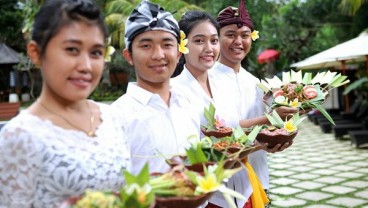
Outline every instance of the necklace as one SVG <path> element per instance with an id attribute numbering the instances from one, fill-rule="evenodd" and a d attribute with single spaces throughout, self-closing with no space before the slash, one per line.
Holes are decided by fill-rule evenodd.
<path id="1" fill-rule="evenodd" d="M 91 137 L 95 136 L 94 132 L 92 128 L 93 123 L 95 118 L 90 106 L 87 100 L 86 103 L 86 104 L 89 110 L 90 114 L 90 126 L 89 131 L 86 132 L 86 131 L 75 125 L 68 120 L 64 117 L 59 114 L 58 114 L 54 112 L 48 108 L 41 102 L 39 102 L 42 107 L 43 108 L 50 113 L 55 115 L 57 116 L 63 120 L 72 127 L 84 132 L 88 135 L 87 136 Z"/>

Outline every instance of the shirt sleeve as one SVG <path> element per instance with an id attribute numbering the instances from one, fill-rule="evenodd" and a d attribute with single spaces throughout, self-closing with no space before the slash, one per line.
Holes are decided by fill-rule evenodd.
<path id="1" fill-rule="evenodd" d="M 35 143 L 36 139 L 31 137 L 33 136 L 26 132 L 21 128 L 6 128 L 6 125 L 0 135 L 0 207 L 10 207 L 14 208 L 21 207 L 31 207 L 36 192 L 37 174 L 39 170 L 41 159 Z"/>

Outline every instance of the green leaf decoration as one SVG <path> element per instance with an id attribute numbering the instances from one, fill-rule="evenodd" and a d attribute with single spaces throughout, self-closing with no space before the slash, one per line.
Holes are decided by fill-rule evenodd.
<path id="1" fill-rule="evenodd" d="M 243 130 L 239 125 L 237 128 L 233 130 L 233 134 L 234 138 L 239 139 L 245 136 L 246 136 Z"/>
<path id="2" fill-rule="evenodd" d="M 192 143 L 190 148 L 186 150 L 186 152 L 188 159 L 191 165 L 192 164 L 203 163 L 208 161 L 208 160 L 205 154 L 202 149 L 202 143 L 198 142 L 199 143 Z"/>
<path id="3" fill-rule="evenodd" d="M 206 106 L 204 109 L 204 117 L 206 118 L 207 124 L 207 128 L 212 129 L 214 128 L 216 119 L 215 118 L 215 106 L 211 103 L 213 102 L 211 102 L 207 110 Z"/>
<path id="4" fill-rule="evenodd" d="M 334 88 L 339 87 L 346 84 L 350 82 L 350 80 L 346 80 L 347 76 L 341 76 L 339 77 L 330 84 L 330 86 L 332 86 Z"/>
<path id="5" fill-rule="evenodd" d="M 283 72 L 282 75 L 282 82 L 285 83 L 290 83 L 291 81 L 290 73 L 288 72 Z M 279 88 L 281 86 L 280 84 Z"/>
<path id="6" fill-rule="evenodd" d="M 282 125 L 283 125 L 283 120 L 282 119 L 275 110 L 273 111 L 272 112 L 272 117 L 276 120 L 277 124 Z"/>
<path id="7" fill-rule="evenodd" d="M 296 72 L 292 70 L 291 71 L 290 76 L 291 76 L 290 80 L 291 82 L 302 83 L 302 72 L 301 70 Z"/>
<path id="8" fill-rule="evenodd" d="M 270 91 L 270 88 L 268 84 L 262 80 L 261 82 L 257 84 L 258 87 L 266 93 Z"/>
<path id="9" fill-rule="evenodd" d="M 149 172 L 149 168 L 147 163 L 146 163 L 141 170 L 137 176 L 134 175 L 125 170 L 124 169 L 123 174 L 125 178 L 126 184 L 128 185 L 136 183 L 140 186 L 142 186 L 147 183 L 149 182 L 150 177 Z"/>
<path id="10" fill-rule="evenodd" d="M 324 79 L 323 78 L 326 72 L 321 72 L 317 73 L 315 77 L 311 80 L 311 83 L 313 84 L 320 83 L 318 84 L 326 83 Z"/>
<path id="11" fill-rule="evenodd" d="M 204 109 L 204 115 L 207 122 L 207 124 L 206 128 L 210 130 L 214 130 L 215 122 L 216 121 L 215 116 L 215 108 L 212 102 L 211 102 L 207 110 L 206 106 Z"/>
<path id="12" fill-rule="evenodd" d="M 293 115 L 292 120 L 294 125 L 297 126 L 305 119 L 308 117 L 305 116 L 301 118 L 300 117 L 299 113 L 297 113 Z"/>
<path id="13" fill-rule="evenodd" d="M 270 115 L 266 113 L 265 114 L 265 115 L 271 124 L 271 125 L 278 126 L 278 124 L 276 120 Z"/>
<path id="14" fill-rule="evenodd" d="M 314 107 L 320 111 L 326 118 L 326 119 L 331 122 L 334 126 L 335 124 L 333 120 L 326 110 L 322 107 L 323 106 L 317 103 L 313 103 Z"/>
<path id="15" fill-rule="evenodd" d="M 253 143 L 257 136 L 260 131 L 261 131 L 262 127 L 263 126 L 255 126 L 252 130 L 247 136 L 247 141 L 243 144 L 246 146 L 248 146 Z"/>
<path id="16" fill-rule="evenodd" d="M 301 81 L 305 84 L 311 84 L 312 77 L 312 73 L 308 72 L 304 74 L 303 81 Z"/>

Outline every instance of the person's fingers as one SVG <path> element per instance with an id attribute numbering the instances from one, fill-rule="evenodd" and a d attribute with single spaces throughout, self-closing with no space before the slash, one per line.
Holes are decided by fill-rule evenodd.
<path id="1" fill-rule="evenodd" d="M 261 145 L 261 149 L 264 149 L 262 150 L 268 151 L 268 143 L 264 143 L 258 142 L 259 145 Z"/>
<path id="2" fill-rule="evenodd" d="M 280 151 L 280 152 L 284 150 L 290 146 L 291 144 L 288 142 L 285 143 L 280 147 L 278 151 Z"/>
<path id="3" fill-rule="evenodd" d="M 273 147 L 271 148 L 268 148 L 266 151 L 270 153 L 274 153 L 278 151 L 281 146 L 281 144 L 278 144 Z"/>
<path id="4" fill-rule="evenodd" d="M 291 142 L 287 142 L 284 144 L 282 146 L 279 150 L 280 151 L 282 151 L 290 147 L 293 143 L 293 141 L 289 141 Z"/>

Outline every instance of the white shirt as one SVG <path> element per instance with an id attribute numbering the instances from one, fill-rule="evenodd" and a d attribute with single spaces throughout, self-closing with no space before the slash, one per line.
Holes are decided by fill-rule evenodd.
<path id="1" fill-rule="evenodd" d="M 223 108 L 227 110 L 225 121 L 227 125 L 235 127 L 239 125 L 239 121 L 243 119 L 249 119 L 263 116 L 266 109 L 263 103 L 263 91 L 256 86 L 259 80 L 243 68 L 242 67 L 237 74 L 233 69 L 218 62 L 217 62 L 209 72 L 213 81 L 212 83 L 216 85 L 215 87 L 220 90 L 223 97 L 220 103 L 216 101 L 216 106 L 219 108 Z M 263 150 L 256 151 L 258 152 L 250 154 L 248 160 L 261 182 L 264 189 L 269 189 L 269 176 L 267 160 L 267 152 Z"/>
<path id="2" fill-rule="evenodd" d="M 154 94 L 140 87 L 135 83 L 129 83 L 126 93 L 111 105 L 117 109 L 121 118 L 121 124 L 128 138 L 130 146 L 132 161 L 133 174 L 139 173 L 142 167 L 148 162 L 150 172 L 165 172 L 169 170 L 169 165 L 165 162 L 165 158 L 169 158 L 175 155 L 185 153 L 185 148 L 188 147 L 188 138 L 193 134 L 198 140 L 199 136 L 199 117 L 194 113 L 186 99 L 181 97 L 172 89 L 170 90 L 171 94 L 169 107 L 158 94 Z"/>
<path id="3" fill-rule="evenodd" d="M 225 118 L 225 122 L 229 117 L 226 117 L 226 107 L 221 107 L 217 104 L 224 106 L 227 102 L 222 101 L 223 97 L 221 93 L 224 93 L 219 89 L 215 87 L 221 87 L 221 85 L 214 83 L 217 80 L 213 79 L 213 74 L 209 74 L 209 83 L 211 88 L 212 98 L 205 92 L 198 82 L 188 70 L 185 66 L 180 75 L 172 79 L 173 86 L 180 88 L 180 92 L 188 99 L 195 108 L 197 112 L 201 118 L 201 124 L 203 125 L 207 124 L 204 115 L 204 108 L 208 108 L 209 104 L 212 102 L 216 109 L 216 115 L 219 115 L 220 118 Z M 245 198 L 249 198 L 249 197 L 253 191 L 248 178 L 246 169 L 244 168 L 242 171 L 232 176 L 226 184 L 228 188 L 233 189 L 242 194 Z M 223 197 L 221 193 L 215 193 L 215 195 L 208 201 L 219 206 L 224 207 L 228 207 L 228 203 L 226 201 Z M 243 207 L 245 201 L 237 199 L 238 207 Z M 211 71 L 212 69 L 208 70 Z"/>
<path id="4" fill-rule="evenodd" d="M 204 116 L 204 108 L 208 108 L 211 102 L 215 105 L 214 100 L 220 100 L 221 98 L 214 86 L 211 79 L 209 79 L 209 83 L 211 91 L 213 98 L 210 97 L 203 89 L 197 80 L 193 76 L 185 66 L 180 75 L 176 76 L 175 78 L 171 79 L 172 86 L 178 89 L 178 93 L 186 98 L 191 104 L 197 113 L 200 117 L 200 121 L 201 125 L 207 125 L 207 122 Z M 222 119 L 222 114 L 216 107 L 216 115 L 219 115 Z"/>
<path id="5" fill-rule="evenodd" d="M 57 207 L 71 196 L 77 196 L 83 194 L 86 189 L 105 191 L 112 190 L 116 191 L 124 185 L 122 170 L 130 168 L 130 156 L 122 129 L 117 126 L 109 105 L 99 104 L 102 122 L 95 131 L 96 137 L 91 138 L 81 131 L 65 129 L 55 125 L 49 120 L 44 120 L 32 114 L 25 110 L 6 124 L 0 132 L 0 207 L 22 208 L 29 207 L 42 208 Z"/>

